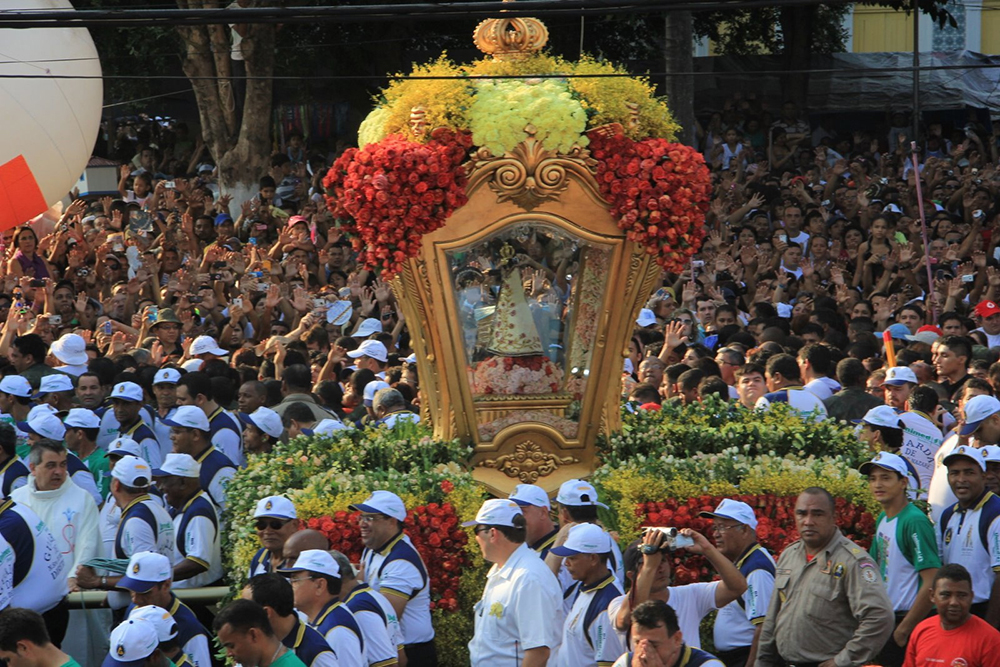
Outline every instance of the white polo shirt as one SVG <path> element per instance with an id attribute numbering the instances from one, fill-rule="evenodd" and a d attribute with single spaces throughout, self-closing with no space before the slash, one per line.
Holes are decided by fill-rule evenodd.
<path id="1" fill-rule="evenodd" d="M 898 414 L 904 426 L 902 446 L 899 453 L 911 463 L 917 471 L 920 488 L 927 490 L 930 486 L 934 471 L 935 463 L 935 455 L 941 446 L 943 439 L 940 429 L 923 413 L 916 411 L 909 411 Z M 919 497 L 926 499 L 926 492 Z"/>
<path id="2" fill-rule="evenodd" d="M 589 586 L 581 586 L 579 592 L 563 627 L 562 639 L 555 661 L 549 661 L 555 667 L 586 667 L 596 665 L 600 667 L 610 667 L 626 649 L 615 629 L 609 612 L 609 604 L 623 593 L 613 574 L 609 573 L 603 580 Z"/>
<path id="3" fill-rule="evenodd" d="M 894 610 L 906 612 L 914 605 L 921 583 L 919 572 L 926 569 L 940 567 L 934 529 L 929 519 L 913 503 L 908 503 L 903 510 L 890 520 L 883 511 L 878 517 L 876 532 L 870 552 L 878 565 Z"/>
<path id="4" fill-rule="evenodd" d="M 13 587 L 11 597 L 11 606 L 29 608 L 41 614 L 55 607 L 68 593 L 66 566 L 54 537 L 35 512 L 26 506 L 7 499 L 0 507 L 0 535 L 6 539 L 13 551 Z"/>
<path id="5" fill-rule="evenodd" d="M 713 639 L 716 650 L 727 651 L 751 646 L 757 627 L 764 622 L 773 590 L 775 565 L 773 557 L 760 545 L 756 544 L 735 563 L 747 581 L 747 590 L 737 599 L 727 604 L 719 610 L 713 628 Z"/>
<path id="6" fill-rule="evenodd" d="M 721 582 L 702 582 L 678 586 L 672 586 L 668 588 L 669 595 L 668 604 L 676 613 L 678 620 L 679 628 L 682 632 L 686 644 L 695 648 L 700 648 L 700 623 L 710 612 L 716 610 L 715 599 L 716 590 Z M 624 594 L 611 602 L 609 606 L 609 613 L 612 619 L 616 619 L 620 610 L 626 599 Z M 623 645 L 627 645 L 627 639 L 625 633 L 615 629 Z"/>
<path id="7" fill-rule="evenodd" d="M 362 555 L 366 582 L 385 596 L 394 596 L 407 600 L 400 622 L 405 645 L 430 642 L 435 635 L 430 612 L 430 581 L 425 567 L 419 554 L 408 537 L 401 532 L 378 551 L 366 548 Z"/>
<path id="8" fill-rule="evenodd" d="M 550 569 L 526 544 L 521 544 L 500 568 L 494 563 L 488 574 L 482 598 L 474 607 L 475 634 L 469 644 L 470 657 L 472 665 L 518 664 L 525 650 L 547 646 L 552 657 L 559 645 L 563 624 L 561 587 Z"/>
<path id="9" fill-rule="evenodd" d="M 942 514 L 937 533 L 938 548 L 942 564 L 957 563 L 963 565 L 972 577 L 973 589 L 973 604 L 989 600 L 996 572 L 1000 570 L 1000 498 L 988 490 L 974 507 L 964 511 L 956 504 L 946 509 Z"/>
<path id="10" fill-rule="evenodd" d="M 828 415 L 825 405 L 815 394 L 801 387 L 786 387 L 780 390 L 766 394 L 758 399 L 755 405 L 755 409 L 765 411 L 770 409 L 772 403 L 786 403 L 804 419 L 811 419 L 815 421 L 821 421 L 826 419 Z"/>
<path id="11" fill-rule="evenodd" d="M 200 491 L 177 512 L 173 519 L 175 542 L 173 560 L 174 566 L 185 560 L 190 560 L 207 568 L 204 572 L 187 579 L 173 582 L 172 588 L 176 589 L 204 587 L 214 583 L 222 579 L 223 571 L 220 544 L 219 520 L 216 508 L 204 491 Z"/>
<path id="12" fill-rule="evenodd" d="M 0 533 L 0 611 L 10 606 L 12 601 L 13 581 L 13 574 L 15 557 L 13 548 Z"/>
<path id="13" fill-rule="evenodd" d="M 367 584 L 362 583 L 348 593 L 344 603 L 353 614 L 362 632 L 365 644 L 365 657 L 369 667 L 383 667 L 395 663 L 398 658 L 398 652 L 403 646 L 402 632 L 394 609 L 386 598 Z"/>
<path id="14" fill-rule="evenodd" d="M 947 508 L 957 503 L 957 499 L 954 495 L 947 480 L 947 468 L 943 463 L 943 459 L 951 453 L 958 443 L 958 434 L 953 432 L 944 441 L 934 457 L 934 468 L 927 499 L 931 509 L 930 513 L 931 519 L 936 525 L 939 523 L 942 512 Z"/>

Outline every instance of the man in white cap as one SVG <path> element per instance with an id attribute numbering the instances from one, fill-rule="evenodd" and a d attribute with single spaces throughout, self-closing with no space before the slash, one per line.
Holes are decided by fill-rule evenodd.
<path id="1" fill-rule="evenodd" d="M 251 559 L 249 570 L 249 577 L 274 572 L 280 567 L 283 561 L 283 552 L 285 543 L 292 534 L 299 530 L 296 508 L 292 501 L 283 496 L 269 496 L 259 500 L 254 510 L 255 527 L 261 546 Z"/>
<path id="2" fill-rule="evenodd" d="M 33 391 L 29 382 L 24 378 L 18 375 L 8 375 L 0 379 L 0 419 L 9 423 L 13 426 L 20 422 L 26 421 L 33 404 L 32 399 Z M 23 451 L 27 452 L 27 435 L 22 431 L 18 430 L 18 447 Z"/>
<path id="3" fill-rule="evenodd" d="M 19 423 L 18 427 L 27 433 L 29 443 L 33 445 L 41 440 L 47 439 L 59 442 L 64 440 L 66 428 L 62 421 L 55 415 L 45 411 L 52 408 L 41 404 L 32 410 L 27 422 Z M 75 454 L 69 453 L 67 457 L 67 465 L 70 477 L 75 484 L 89 493 L 94 499 L 95 503 L 102 503 L 104 499 L 97 486 L 96 481 L 90 471 Z"/>
<path id="4" fill-rule="evenodd" d="M 75 586 L 74 574 L 80 565 L 101 555 L 98 507 L 90 494 L 69 480 L 66 448 L 58 441 L 43 439 L 33 444 L 29 458 L 31 476 L 27 485 L 14 491 L 11 496 L 14 501 L 32 509 L 53 533 L 64 562 L 64 573 L 72 590 Z"/>
<path id="5" fill-rule="evenodd" d="M 256 575 L 248 581 L 241 593 L 241 597 L 246 600 L 251 600 L 264 607 L 275 634 L 307 667 L 337 667 L 337 656 L 332 647 L 318 630 L 304 623 L 296 612 L 292 587 L 288 580 L 276 573 Z"/>
<path id="6" fill-rule="evenodd" d="M 526 544 L 526 521 L 519 504 L 509 499 L 492 499 L 484 502 L 473 521 L 465 522 L 462 526 L 475 526 L 474 535 L 484 558 L 492 563 L 482 597 L 474 609 L 475 631 L 469 646 L 471 663 L 475 665 L 514 664 L 535 666 L 546 665 L 559 645 L 563 626 L 561 587 L 553 574 Z"/>
<path id="7" fill-rule="evenodd" d="M 43 376 L 40 382 L 40 388 L 34 398 L 50 405 L 58 411 L 65 412 L 72 408 L 74 404 L 75 392 L 70 376 L 58 374 Z"/>
<path id="8" fill-rule="evenodd" d="M 599 502 L 596 489 L 588 482 L 576 479 L 562 483 L 556 498 L 558 504 L 560 528 L 553 545 L 559 545 L 565 542 L 572 527 L 581 523 L 599 524 L 597 511 L 598 507 L 607 508 L 605 504 Z M 564 607 L 568 614 L 572 605 L 573 595 L 571 589 L 578 587 L 561 558 L 550 549 L 545 559 L 547 564 L 560 581 L 564 591 Z M 609 568 L 619 581 L 619 586 L 623 586 L 624 572 L 622 553 L 617 544 L 611 539 L 611 554 L 608 564 Z"/>
<path id="9" fill-rule="evenodd" d="M 914 627 L 931 613 L 932 603 L 927 593 L 932 587 L 935 575 L 940 565 L 934 528 L 927 516 L 911 502 L 908 496 L 908 465 L 899 455 L 880 451 L 872 460 L 861 465 L 859 471 L 868 478 L 869 488 L 883 510 L 877 519 L 876 532 L 869 551 L 878 566 L 894 611 L 896 622 L 895 630 L 878 657 L 878 663 L 887 667 L 901 667 L 905 657 L 905 648 Z"/>
<path id="10" fill-rule="evenodd" d="M 367 369 L 372 371 L 380 379 L 385 380 L 385 370 L 388 364 L 388 354 L 385 346 L 381 341 L 370 339 L 362 342 L 358 348 L 352 351 L 348 352 L 348 357 L 356 360 L 356 366 L 358 370 Z"/>
<path id="11" fill-rule="evenodd" d="M 361 559 L 365 581 L 388 598 L 399 619 L 404 637 L 404 647 L 408 663 L 433 666 L 438 663 L 430 611 L 430 580 L 422 559 L 402 527 L 407 515 L 403 501 L 395 494 L 388 491 L 380 490 L 372 493 L 364 502 L 353 505 L 349 508 L 361 512 L 359 519 L 361 538 L 365 546 Z"/>
<path id="12" fill-rule="evenodd" d="M 985 451 L 961 444 L 942 460 L 948 471 L 948 482 L 959 503 L 944 510 L 938 524 L 937 542 L 943 565 L 956 563 L 965 567 L 973 577 L 973 598 L 972 613 L 982 618 L 995 627 L 1000 623 L 1000 579 L 995 575 L 1000 569 L 1000 499 L 985 488 Z"/>
<path id="13" fill-rule="evenodd" d="M 210 441 L 210 423 L 203 410 L 196 405 L 181 405 L 171 417 L 163 421 L 170 427 L 174 453 L 189 454 L 200 466 L 200 478 L 201 486 L 220 510 L 224 510 L 226 503 L 226 487 L 235 474 L 236 470 L 234 463 Z"/>
<path id="14" fill-rule="evenodd" d="M 548 495 L 541 487 L 531 484 L 518 484 L 509 496 L 509 500 L 514 501 L 520 508 L 526 524 L 526 543 L 530 549 L 537 553 L 543 561 L 554 543 L 560 527 L 551 519 L 551 507 Z"/>
<path id="15" fill-rule="evenodd" d="M 207 420 L 208 441 L 230 460 L 234 466 L 246 465 L 242 450 L 241 428 L 238 419 L 215 402 L 211 379 L 206 373 L 198 371 L 186 374 L 178 380 L 176 392 L 178 406 L 195 407 L 202 410 Z M 218 504 L 218 500 L 213 492 L 213 498 Z M 204 467 L 205 461 L 199 461 Z M 164 422 L 170 423 L 171 419 Z"/>
<path id="16" fill-rule="evenodd" d="M 221 348 L 213 337 L 207 335 L 203 335 L 195 338 L 190 347 L 187 355 L 191 358 L 201 359 L 203 362 L 215 359 L 221 359 L 229 355 L 228 351 Z"/>
<path id="17" fill-rule="evenodd" d="M 907 410 L 907 402 L 913 390 L 919 383 L 915 374 L 908 366 L 900 366 L 887 369 L 886 374 L 881 386 L 884 391 L 887 405 L 901 412 Z"/>
<path id="18" fill-rule="evenodd" d="M 9 545 L 13 554 L 13 584 L 10 602 L 11 607 L 23 607 L 31 609 L 42 615 L 52 642 L 57 646 L 61 645 L 68 624 L 68 610 L 65 599 L 68 591 L 68 574 L 64 570 L 64 561 L 60 558 L 54 559 L 52 555 L 58 553 L 58 546 L 52 533 L 35 512 L 25 505 L 8 499 L 0 503 L 0 535 Z"/>
<path id="19" fill-rule="evenodd" d="M 244 424 L 243 437 L 245 455 L 254 454 L 260 454 L 270 452 L 277 443 L 282 441 L 285 432 L 281 417 L 274 410 L 261 406 L 250 414 L 238 413 L 239 420 Z"/>
<path id="20" fill-rule="evenodd" d="M 159 637 L 155 626 L 147 620 L 135 619 L 130 618 L 122 622 L 111 632 L 109 653 L 102 663 L 101 667 L 163 667 L 165 658 L 159 648 Z"/>
<path id="21" fill-rule="evenodd" d="M 754 667 L 760 633 L 774 586 L 775 563 L 771 554 L 758 543 L 756 532 L 758 521 L 753 509 L 746 503 L 726 498 L 713 511 L 699 513 L 700 517 L 713 519 L 712 531 L 714 535 L 717 549 L 737 567 L 747 582 L 746 589 L 740 597 L 720 608 L 713 627 L 715 654 L 727 667 Z"/>
<path id="22" fill-rule="evenodd" d="M 164 458 L 172 449 L 172 443 L 170 437 L 170 427 L 163 422 L 172 416 L 176 409 L 177 405 L 176 387 L 181 375 L 181 371 L 168 366 L 157 371 L 153 379 L 152 390 L 155 401 L 156 420 L 153 426 L 153 431 L 161 447 L 161 452 Z"/>
<path id="23" fill-rule="evenodd" d="M 196 667 L 210 667 L 212 640 L 204 626 L 199 622 L 194 612 L 171 592 L 173 570 L 169 558 L 165 555 L 146 551 L 134 554 L 129 560 L 125 575 L 117 581 L 117 586 L 129 593 L 132 603 L 127 610 L 127 616 L 136 608 L 152 605 L 168 610 L 177 626 L 177 642 Z"/>
<path id="24" fill-rule="evenodd" d="M 59 649 L 51 640 L 42 618 L 37 612 L 23 608 L 11 608 L 0 612 L 0 660 L 13 667 L 82 667 L 71 657 Z"/>
<path id="25" fill-rule="evenodd" d="M 859 422 L 858 436 L 861 441 L 868 445 L 873 453 L 883 451 L 899 455 L 905 461 L 906 457 L 902 456 L 901 451 L 903 440 L 903 424 L 898 413 L 887 404 L 870 409 Z M 912 498 L 916 499 L 921 488 L 919 474 L 912 462 L 907 461 L 909 472 L 910 494 Z"/>
<path id="26" fill-rule="evenodd" d="M 149 622 L 156 629 L 160 652 L 176 667 L 194 667 L 194 664 L 184 651 L 177 640 L 178 634 L 177 624 L 172 615 L 167 610 L 155 605 L 146 605 L 132 608 L 127 619 Z"/>
<path id="27" fill-rule="evenodd" d="M 83 408 L 72 408 L 63 422 L 66 429 L 64 437 L 67 447 L 83 463 L 93 476 L 102 500 L 106 499 L 110 491 L 110 468 L 107 452 L 97 446 L 97 438 L 100 426 L 100 419 L 93 411 Z"/>
<path id="28" fill-rule="evenodd" d="M 111 494 L 122 513 L 115 535 L 113 558 L 126 559 L 140 552 L 150 551 L 161 554 L 169 559 L 174 557 L 175 535 L 172 519 L 163 506 L 149 495 L 152 469 L 143 459 L 128 454 L 116 462 L 112 470 Z M 115 590 L 120 577 L 106 575 L 98 577 L 92 568 L 83 565 L 77 572 L 78 585 L 85 589 Z M 124 601 L 120 597 L 116 600 L 109 594 L 109 603 L 115 608 L 124 607 Z"/>
<path id="29" fill-rule="evenodd" d="M 334 558 L 326 550 L 308 549 L 301 552 L 292 566 L 281 569 L 279 573 L 289 578 L 292 587 L 296 609 L 307 616 L 309 624 L 319 632 L 336 651 L 339 667 L 363 667 L 368 664 L 365 660 L 365 644 L 362 632 L 352 612 L 340 601 L 342 581 L 340 569 Z"/>
<path id="30" fill-rule="evenodd" d="M 365 657 L 369 667 L 388 666 L 405 659 L 402 648 L 403 640 L 398 618 L 388 599 L 363 581 L 359 581 L 357 573 L 347 556 L 338 551 L 330 551 L 340 570 L 342 583 L 341 596 L 343 603 L 353 614 L 361 630 L 365 645 Z"/>
<path id="31" fill-rule="evenodd" d="M 381 321 L 376 318 L 366 318 L 360 322 L 356 330 L 351 336 L 355 338 L 359 338 L 366 339 L 370 336 L 377 333 L 382 333 L 382 328 Z"/>
<path id="32" fill-rule="evenodd" d="M 29 474 L 28 468 L 21 460 L 17 452 L 17 432 L 14 426 L 5 423 L 0 425 L 0 497 L 9 497 L 12 491 L 26 484 Z"/>
<path id="33" fill-rule="evenodd" d="M 144 421 L 141 414 L 143 407 L 143 390 L 138 384 L 131 382 L 123 382 L 115 385 L 110 397 L 115 417 L 119 424 L 119 431 L 116 437 L 127 436 L 139 443 L 144 458 L 151 466 L 156 467 L 162 462 L 162 452 L 159 442 L 152 430 Z"/>
<path id="34" fill-rule="evenodd" d="M 608 607 L 612 601 L 623 594 L 623 589 L 608 566 L 613 540 L 600 526 L 590 523 L 580 523 L 571 528 L 564 543 L 552 548 L 551 553 L 563 559 L 572 578 L 579 583 L 574 601 L 564 623 L 561 643 L 552 665 L 559 667 L 588 667 L 613 663 L 624 651 L 625 647 L 618 634 L 614 632 L 613 619 L 609 616 Z"/>
<path id="35" fill-rule="evenodd" d="M 986 470 L 985 479 L 986 488 L 995 494 L 1000 496 L 1000 446 L 994 445 L 987 445 L 981 448 L 985 451 Z"/>
<path id="36" fill-rule="evenodd" d="M 174 569 L 173 574 L 174 588 L 195 588 L 218 585 L 223 573 L 220 543 L 220 522 L 217 509 L 200 485 L 200 465 L 188 454 L 171 453 L 167 455 L 161 467 L 152 471 L 153 478 L 164 494 L 168 505 L 172 508 L 176 552 L 173 558 Z"/>
<path id="37" fill-rule="evenodd" d="M 78 377 L 87 371 L 89 359 L 86 349 L 86 342 L 80 335 L 68 332 L 52 343 L 49 352 L 64 365 L 55 366 L 55 370 L 59 371 L 73 377 Z"/>

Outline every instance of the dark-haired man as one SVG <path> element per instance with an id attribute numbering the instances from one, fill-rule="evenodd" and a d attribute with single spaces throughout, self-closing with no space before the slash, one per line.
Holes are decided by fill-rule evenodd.
<path id="1" fill-rule="evenodd" d="M 213 627 L 223 648 L 230 659 L 239 664 L 261 667 L 306 667 L 305 663 L 297 657 L 294 651 L 286 648 L 275 634 L 268 619 L 268 614 L 262 606 L 250 600 L 241 599 L 234 601 L 221 610 L 215 619 Z"/>
<path id="2" fill-rule="evenodd" d="M 831 419 L 849 421 L 859 419 L 870 409 L 882 404 L 882 401 L 865 391 L 865 387 L 869 374 L 860 360 L 852 358 L 843 359 L 837 364 L 836 371 L 838 381 L 843 388 L 823 402 Z"/>
<path id="3" fill-rule="evenodd" d="M 909 467 L 903 457 L 887 452 L 879 452 L 872 460 L 861 465 L 860 472 L 868 477 L 870 491 L 883 509 L 877 521 L 876 533 L 869 551 L 878 565 L 896 616 L 896 627 L 879 656 L 879 663 L 885 667 L 901 667 L 905 654 L 905 647 L 912 631 L 931 611 L 931 600 L 927 594 L 940 563 L 933 526 L 927 516 L 911 503 L 907 494 L 909 485 Z"/>
<path id="4" fill-rule="evenodd" d="M 294 652 L 307 667 L 337 667 L 338 662 L 336 653 L 319 631 L 301 621 L 296 613 L 292 585 L 280 574 L 273 573 L 253 576 L 244 588 L 241 597 L 245 600 L 252 600 L 264 608 L 273 631 L 285 647 Z"/>
<path id="5" fill-rule="evenodd" d="M 835 379 L 829 377 L 832 359 L 830 349 L 824 345 L 817 343 L 804 345 L 799 352 L 797 358 L 801 376 L 806 382 L 803 388 L 810 391 L 822 401 L 829 398 L 842 387 Z"/>
<path id="6" fill-rule="evenodd" d="M 40 381 L 43 376 L 58 373 L 55 369 L 48 366 L 44 363 L 48 352 L 48 347 L 39 334 L 30 333 L 25 335 L 16 337 L 10 345 L 8 356 L 11 363 L 19 375 L 27 380 L 37 392 L 40 385 Z"/>
<path id="7" fill-rule="evenodd" d="M 904 667 L 918 667 L 932 665 L 959 665 L 970 667 L 997 667 L 1000 663 L 1000 633 L 991 625 L 970 613 L 973 596 L 971 575 L 961 565 L 951 564 L 938 569 L 930 592 L 931 603 L 938 609 L 938 614 L 919 623 L 913 632 L 906 651 Z"/>
<path id="8" fill-rule="evenodd" d="M 474 534 L 484 558 L 492 564 L 482 598 L 474 608 L 475 632 L 469 646 L 472 664 L 501 664 L 520 660 L 519 664 L 532 667 L 546 665 L 559 645 L 562 628 L 562 590 L 556 578 L 545 564 L 526 544 L 526 521 L 518 503 L 509 499 L 493 499 L 485 501 L 474 520 L 463 525 L 475 526 Z"/>
<path id="9" fill-rule="evenodd" d="M 62 651 L 51 641 L 42 617 L 36 612 L 23 608 L 11 608 L 0 612 L 0 659 L 11 667 L 80 667 L 79 663 Z"/>
<path id="10" fill-rule="evenodd" d="M 683 634 L 679 627 L 676 613 L 672 607 L 665 602 L 658 600 L 650 600 L 638 606 L 631 614 L 631 643 L 634 651 L 624 653 L 617 660 L 612 667 L 723 667 L 723 663 L 711 654 L 686 644 Z"/>
<path id="11" fill-rule="evenodd" d="M 196 406 L 204 412 L 209 424 L 208 438 L 212 446 L 218 449 L 235 465 L 241 467 L 245 464 L 242 448 L 242 429 L 238 420 L 215 402 L 211 379 L 206 373 L 198 371 L 184 375 L 177 381 L 176 396 L 178 406 Z"/>
<path id="12" fill-rule="evenodd" d="M 755 405 L 755 409 L 768 410 L 773 403 L 786 403 L 805 420 L 821 421 L 827 418 L 827 413 L 822 401 L 813 393 L 804 389 L 801 385 L 799 365 L 795 358 L 788 354 L 778 354 L 768 359 L 765 371 L 765 379 L 769 393 L 760 398 Z"/>
<path id="13" fill-rule="evenodd" d="M 876 564 L 866 552 L 840 533 L 835 520 L 835 501 L 825 489 L 810 487 L 799 495 L 795 508 L 795 520 L 801 539 L 786 548 L 778 559 L 774 589 L 760 639 L 757 663 L 758 667 L 776 667 L 780 665 L 818 665 L 822 667 L 844 667 L 867 664 L 879 653 L 895 627 L 892 609 Z"/>
<path id="14" fill-rule="evenodd" d="M 949 398 L 953 402 L 957 402 L 961 391 L 966 381 L 972 376 L 968 374 L 967 370 L 969 362 L 972 358 L 972 351 L 971 344 L 968 338 L 957 336 L 945 336 L 932 343 L 932 359 L 940 382 Z"/>

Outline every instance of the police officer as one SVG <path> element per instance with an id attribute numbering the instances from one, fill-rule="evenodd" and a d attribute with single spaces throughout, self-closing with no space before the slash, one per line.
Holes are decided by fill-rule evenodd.
<path id="1" fill-rule="evenodd" d="M 824 489 L 812 486 L 801 493 L 796 501 L 795 520 L 801 539 L 786 548 L 778 559 L 773 593 L 759 643 L 756 667 L 848 667 L 867 664 L 884 646 L 894 627 L 893 611 L 876 565 L 867 552 L 841 534 L 835 522 L 835 505 L 833 497 Z"/>

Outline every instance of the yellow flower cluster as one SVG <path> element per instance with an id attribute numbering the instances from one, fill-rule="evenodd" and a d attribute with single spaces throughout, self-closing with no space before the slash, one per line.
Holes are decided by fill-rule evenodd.
<path id="1" fill-rule="evenodd" d="M 633 77 L 623 68 L 589 57 L 575 63 L 543 52 L 520 61 L 506 62 L 485 58 L 464 65 L 456 64 L 443 54 L 435 61 L 414 67 L 408 78 L 396 78 L 385 90 L 374 111 L 365 119 L 359 130 L 359 146 L 379 141 L 392 134 L 401 134 L 412 140 L 428 141 L 430 130 L 440 127 L 472 131 L 475 135 L 490 136 L 491 153 L 508 144 L 524 128 L 526 118 L 537 127 L 544 125 L 558 136 L 551 136 L 546 147 L 556 145 L 568 148 L 580 140 L 570 141 L 569 134 L 578 136 L 588 129 L 610 123 L 620 123 L 630 138 L 660 137 L 672 140 L 679 127 L 671 115 L 664 98 L 656 96 L 654 87 L 646 77 Z M 496 86 L 528 89 L 519 94 L 534 102 L 544 90 L 553 95 L 537 106 L 538 113 L 529 112 L 522 107 L 501 103 Z M 413 134 L 410 122 L 414 108 L 423 108 L 427 131 L 419 138 Z M 503 80 L 507 76 L 530 77 L 565 75 L 567 79 L 543 79 L 547 86 L 521 79 Z M 582 115 L 560 100 L 563 91 L 581 108 Z M 494 99 L 485 105 L 476 103 L 484 91 L 494 94 Z M 638 124 L 629 124 L 634 116 L 628 104 L 638 105 Z M 516 93 L 502 88 L 500 98 L 509 101 Z M 558 126 L 559 121 L 568 125 L 564 129 Z M 494 79 L 478 79 L 472 77 L 498 77 Z M 476 145 L 488 145 L 477 138 Z"/>
<path id="2" fill-rule="evenodd" d="M 501 155 L 511 150 L 528 136 L 525 130 L 528 125 L 536 127 L 536 137 L 546 149 L 566 153 L 575 145 L 586 146 L 589 140 L 581 134 L 586 130 L 586 114 L 580 102 L 573 98 L 566 84 L 551 78 L 535 82 L 509 81 L 479 81 L 476 86 L 476 94 L 469 111 L 469 124 L 475 145 L 487 147 L 493 155 Z"/>

